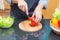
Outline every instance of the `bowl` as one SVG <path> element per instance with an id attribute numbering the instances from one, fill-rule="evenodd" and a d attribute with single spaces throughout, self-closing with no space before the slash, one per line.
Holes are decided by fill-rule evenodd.
<path id="1" fill-rule="evenodd" d="M 0 16 L 0 28 L 9 28 L 13 25 L 14 21 L 14 18 L 12 17 L 4 17 Z"/>
<path id="2" fill-rule="evenodd" d="M 56 27 L 55 25 L 51 23 L 51 20 L 50 22 L 50 27 L 52 28 L 53 32 L 57 34 L 58 35 L 60 35 L 60 28 Z"/>

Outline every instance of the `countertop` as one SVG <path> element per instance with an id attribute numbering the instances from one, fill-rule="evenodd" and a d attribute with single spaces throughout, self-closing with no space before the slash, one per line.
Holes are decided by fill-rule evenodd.
<path id="1" fill-rule="evenodd" d="M 24 20 L 15 19 L 15 21 L 11 28 L 5 29 L 0 28 L 0 40 L 60 40 L 60 36 L 59 36 L 52 32 L 52 28 L 51 30 L 49 23 L 50 19 L 46 19 L 42 20 L 43 22 L 43 24 L 42 22 L 43 26 L 42 30 L 38 31 L 33 33 L 32 31 L 32 33 L 26 32 L 25 32 L 19 29 L 18 24 L 22 21 Z"/>

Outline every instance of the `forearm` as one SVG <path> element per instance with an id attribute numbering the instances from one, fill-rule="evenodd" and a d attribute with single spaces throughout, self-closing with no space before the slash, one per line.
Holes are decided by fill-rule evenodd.
<path id="1" fill-rule="evenodd" d="M 41 15 L 43 14 L 41 13 L 44 6 L 43 4 L 38 4 L 38 5 L 35 10 L 35 11 L 40 12 L 40 16 Z"/>

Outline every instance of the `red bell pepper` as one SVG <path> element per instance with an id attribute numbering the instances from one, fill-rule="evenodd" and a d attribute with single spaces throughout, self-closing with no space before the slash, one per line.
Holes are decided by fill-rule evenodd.
<path id="1" fill-rule="evenodd" d="M 34 17 L 29 17 L 29 19 L 27 20 L 31 21 L 30 26 L 32 26 L 32 27 L 37 25 L 37 24 Z"/>
<path id="2" fill-rule="evenodd" d="M 29 25 L 33 27 L 34 25 L 35 27 L 37 23 L 33 22 Z"/>
<path id="3" fill-rule="evenodd" d="M 58 26 L 60 29 L 60 20 L 58 20 Z"/>

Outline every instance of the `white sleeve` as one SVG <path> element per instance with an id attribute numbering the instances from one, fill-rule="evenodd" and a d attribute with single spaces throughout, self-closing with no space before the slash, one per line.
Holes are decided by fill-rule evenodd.
<path id="1" fill-rule="evenodd" d="M 39 2 L 40 4 L 44 4 L 45 9 L 46 8 L 48 3 L 48 0 L 40 0 Z"/>
<path id="2" fill-rule="evenodd" d="M 11 0 L 5 0 L 10 4 L 11 4 Z"/>

